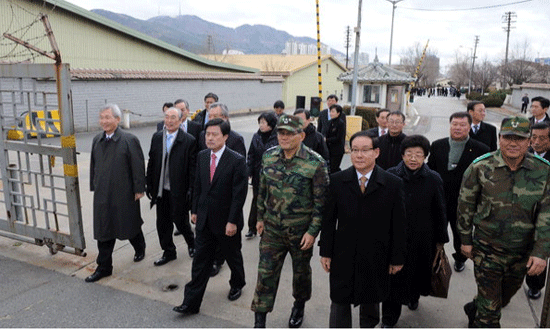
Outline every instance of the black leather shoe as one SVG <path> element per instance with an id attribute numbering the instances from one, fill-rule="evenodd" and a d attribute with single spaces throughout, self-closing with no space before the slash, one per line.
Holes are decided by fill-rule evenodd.
<path id="1" fill-rule="evenodd" d="M 240 288 L 231 288 L 227 297 L 230 301 L 234 301 L 238 299 L 241 295 L 242 293 L 242 289 Z"/>
<path id="2" fill-rule="evenodd" d="M 298 328 L 302 325 L 304 316 L 304 308 L 294 307 L 292 309 L 288 324 L 289 328 Z"/>
<path id="3" fill-rule="evenodd" d="M 177 257 L 176 256 L 170 257 L 162 256 L 161 258 L 155 261 L 154 260 L 154 265 L 157 266 L 161 266 L 173 260 L 177 259 Z"/>
<path id="4" fill-rule="evenodd" d="M 251 230 L 249 230 L 247 234 L 244 236 L 247 238 L 252 238 L 256 236 L 256 232 L 255 232 Z"/>
<path id="5" fill-rule="evenodd" d="M 179 230 L 177 230 L 174 232 L 174 236 L 178 236 L 182 234 L 181 233 Z"/>
<path id="6" fill-rule="evenodd" d="M 528 297 L 533 300 L 536 300 L 540 298 L 541 296 L 541 291 L 539 290 L 535 290 L 530 288 L 528 291 Z"/>
<path id="7" fill-rule="evenodd" d="M 134 262 L 139 262 L 143 260 L 145 256 L 145 252 L 140 252 L 142 253 L 136 253 L 134 256 Z"/>
<path id="8" fill-rule="evenodd" d="M 267 313 L 263 312 L 255 312 L 255 315 L 254 328 L 266 328 L 266 317 Z"/>
<path id="9" fill-rule="evenodd" d="M 466 314 L 468 317 L 468 328 L 472 328 L 474 327 L 474 323 L 477 307 L 476 309 L 475 302 L 473 301 L 470 302 L 464 305 L 464 310 Z"/>
<path id="10" fill-rule="evenodd" d="M 409 310 L 413 310 L 411 311 L 417 310 L 418 306 L 419 306 L 419 302 L 417 301 L 413 301 L 415 302 L 409 302 L 408 305 Z"/>
<path id="11" fill-rule="evenodd" d="M 394 328 L 394 326 L 389 325 L 382 323 L 381 328 Z"/>
<path id="12" fill-rule="evenodd" d="M 174 307 L 173 310 L 174 311 L 182 314 L 185 316 L 191 315 L 199 313 L 199 311 L 198 309 L 194 309 L 185 304 L 182 303 L 182 305 Z"/>
<path id="13" fill-rule="evenodd" d="M 195 248 L 190 248 L 192 247 L 188 248 L 189 257 L 192 258 L 194 258 L 195 254 L 196 253 Z"/>
<path id="14" fill-rule="evenodd" d="M 218 265 L 214 263 L 213 266 L 212 270 L 210 274 L 210 277 L 214 277 L 215 276 L 220 272 L 221 266 L 222 265 Z"/>
<path id="15" fill-rule="evenodd" d="M 462 272 L 465 268 L 465 262 L 457 261 L 455 261 L 454 268 L 456 272 Z"/>
<path id="16" fill-rule="evenodd" d="M 112 272 L 100 271 L 96 270 L 93 274 L 85 278 L 85 282 L 95 282 L 101 279 L 102 278 L 112 275 Z"/>

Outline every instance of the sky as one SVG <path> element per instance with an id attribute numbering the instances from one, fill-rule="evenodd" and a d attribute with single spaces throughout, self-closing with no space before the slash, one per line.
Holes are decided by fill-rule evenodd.
<path id="1" fill-rule="evenodd" d="M 392 64 L 397 64 L 404 51 L 418 43 L 423 48 L 429 39 L 428 49 L 438 55 L 443 74 L 456 60 L 457 56 L 472 56 L 476 36 L 480 36 L 475 61 L 489 60 L 497 63 L 505 59 L 506 35 L 503 17 L 507 11 L 515 13 L 510 34 L 509 52 L 526 48 L 522 45 L 528 44 L 528 58 L 550 57 L 550 0 L 403 0 L 396 4 L 393 41 Z M 173 0 L 67 0 L 86 9 L 102 9 L 143 19 L 161 15 L 175 16 L 180 15 L 195 15 L 205 20 L 233 28 L 246 24 L 261 24 L 285 31 L 294 36 L 317 38 L 316 5 L 315 0 Z M 360 51 L 368 53 L 372 62 L 376 51 L 381 62 L 388 63 L 389 55 L 392 11 L 392 4 L 387 0 L 362 0 Z M 354 51 L 355 37 L 353 30 L 357 25 L 359 0 L 318 0 L 320 11 L 320 28 L 321 42 L 345 54 L 345 31 L 347 26 L 351 26 L 352 38 L 350 53 Z"/>

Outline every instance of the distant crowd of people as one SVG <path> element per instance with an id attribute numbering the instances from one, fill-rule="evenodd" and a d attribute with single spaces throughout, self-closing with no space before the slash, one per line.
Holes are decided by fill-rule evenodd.
<path id="1" fill-rule="evenodd" d="M 251 308 L 254 313 L 254 327 L 266 328 L 267 314 L 273 310 L 281 272 L 287 253 L 292 257 L 292 294 L 294 301 L 288 322 L 290 328 L 300 328 L 304 319 L 305 305 L 312 295 L 312 272 L 310 264 L 316 239 L 319 235 L 320 263 L 330 275 L 329 327 L 352 327 L 351 306 L 359 305 L 360 327 L 394 327 L 398 324 L 403 304 L 413 311 L 418 308 L 420 297 L 430 295 L 432 267 L 435 256 L 449 240 L 447 227 L 450 223 L 453 240 L 454 271 L 464 271 L 467 259 L 473 260 L 478 294 L 463 307 L 470 327 L 498 327 L 502 310 L 520 287 L 526 274 L 530 299 L 538 299 L 544 286 L 546 262 L 550 252 L 550 119 L 547 113 L 550 101 L 542 96 L 531 99 L 531 118 L 520 116 L 504 118 L 498 136 L 496 127 L 484 121 L 486 113 L 484 104 L 476 101 L 468 103 L 466 111 L 453 113 L 449 119 L 449 136 L 431 142 L 422 135 L 404 135 L 406 117 L 402 112 L 379 109 L 376 113 L 377 127 L 355 133 L 349 140 L 351 167 L 341 170 L 340 166 L 345 152 L 346 118 L 335 94 L 328 96 L 326 109 L 320 112 L 316 127 L 309 111 L 302 108 L 286 115 L 283 101 L 274 102 L 274 110 L 258 115 L 258 130 L 253 136 L 247 153 L 243 136 L 231 129 L 229 110 L 213 92 L 204 97 L 205 108 L 190 119 L 188 102 L 183 99 L 163 105 L 164 121 L 159 122 L 151 140 L 147 165 L 138 138 L 118 127 L 121 117 L 120 109 L 114 104 L 105 105 L 98 116 L 103 131 L 93 139 L 89 183 L 94 194 L 94 234 L 99 250 L 96 271 L 85 279 L 92 283 L 113 273 L 112 254 L 116 239 L 129 240 L 135 250 L 134 262 L 144 260 L 146 243 L 141 227 L 140 198 L 146 195 L 156 210 L 156 227 L 163 254 L 153 265 L 162 266 L 177 258 L 173 225 L 184 238 L 192 261 L 191 280 L 185 286 L 183 302 L 172 310 L 185 316 L 199 313 L 209 278 L 216 275 L 225 261 L 231 270 L 229 300 L 238 300 L 246 283 L 242 252 L 243 209 L 251 180 L 253 196 L 245 236 L 248 240 L 260 235 L 257 280 Z"/>

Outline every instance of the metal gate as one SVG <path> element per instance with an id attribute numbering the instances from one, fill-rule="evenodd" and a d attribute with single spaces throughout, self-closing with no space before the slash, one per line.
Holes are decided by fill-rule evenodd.
<path id="1" fill-rule="evenodd" d="M 0 235 L 40 245 L 47 245 L 52 254 L 62 251 L 84 256 L 85 242 L 83 231 L 80 199 L 69 68 L 67 64 L 0 64 L 0 120 L 2 137 L 0 141 Z M 8 140 L 8 132 L 11 139 L 15 137 L 21 140 Z"/>

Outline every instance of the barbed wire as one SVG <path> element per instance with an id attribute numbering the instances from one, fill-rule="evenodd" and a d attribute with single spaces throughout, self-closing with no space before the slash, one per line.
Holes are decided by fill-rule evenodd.
<path id="1" fill-rule="evenodd" d="M 38 57 L 42 55 L 4 36 L 4 34 L 8 34 L 33 46 L 40 49 L 50 49 L 50 44 L 43 41 L 47 40 L 47 35 L 42 26 L 36 25 L 41 22 L 42 12 L 34 12 L 11 0 L 7 0 L 11 13 L 11 18 L 5 30 L 0 36 L 0 62 L 15 63 L 28 62 L 33 63 Z M 47 53 L 54 53 L 51 50 Z"/>

